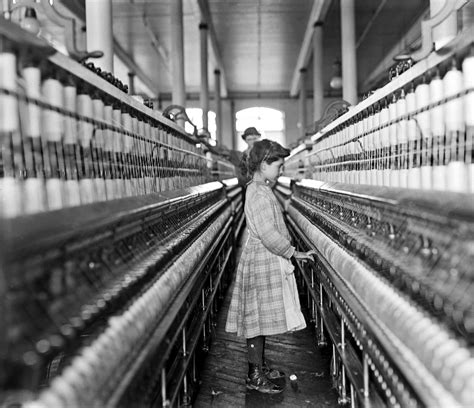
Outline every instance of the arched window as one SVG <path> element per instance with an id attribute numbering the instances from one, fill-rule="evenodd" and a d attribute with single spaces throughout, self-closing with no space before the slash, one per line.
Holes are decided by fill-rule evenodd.
<path id="1" fill-rule="evenodd" d="M 186 112 L 189 118 L 199 130 L 203 128 L 202 115 L 202 108 L 186 108 Z M 215 141 L 216 139 L 216 114 L 212 111 L 208 111 L 208 130 L 211 134 L 211 138 Z M 185 129 L 187 132 L 192 134 L 194 129 L 187 121 L 185 124 Z"/>
<path id="2" fill-rule="evenodd" d="M 275 109 L 263 107 L 253 107 L 251 108 L 243 109 L 236 113 L 236 128 L 238 136 L 237 145 L 237 150 L 245 150 L 247 146 L 241 137 L 240 137 L 246 128 L 253 126 L 262 134 L 262 139 L 265 138 L 273 140 L 284 145 L 286 144 L 285 131 L 285 117 L 284 112 Z"/>

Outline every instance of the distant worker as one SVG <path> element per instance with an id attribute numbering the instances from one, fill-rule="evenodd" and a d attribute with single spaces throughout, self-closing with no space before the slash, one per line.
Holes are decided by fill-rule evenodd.
<path id="1" fill-rule="evenodd" d="M 242 155 L 243 155 L 243 159 L 248 157 L 248 154 L 251 148 L 253 147 L 254 143 L 260 139 L 261 135 L 255 127 L 248 127 L 244 132 L 241 137 L 246 142 L 248 146 L 246 150 L 245 149 Z"/>
<path id="2" fill-rule="evenodd" d="M 244 204 L 245 198 L 245 192 L 247 183 L 250 181 L 250 178 L 247 171 L 247 160 L 250 149 L 253 147 L 254 143 L 260 139 L 261 135 L 255 127 L 248 127 L 241 136 L 243 140 L 247 143 L 247 148 L 243 152 L 237 151 L 232 151 L 230 156 L 230 160 L 234 165 L 236 169 L 237 176 L 239 184 L 242 188 L 242 199 Z"/>

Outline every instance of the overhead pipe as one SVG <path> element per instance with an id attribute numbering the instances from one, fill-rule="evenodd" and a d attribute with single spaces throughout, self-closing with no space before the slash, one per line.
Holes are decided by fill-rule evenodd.
<path id="1" fill-rule="evenodd" d="M 199 26 L 200 33 L 201 55 L 201 65 L 200 63 L 201 71 L 200 101 L 202 112 L 202 124 L 203 129 L 208 130 L 208 122 L 209 102 L 208 69 L 208 25 L 205 23 L 201 23 Z"/>
<path id="2" fill-rule="evenodd" d="M 99 50 L 103 52 L 103 56 L 94 60 L 94 65 L 107 72 L 114 73 L 113 59 L 114 53 L 113 43 L 112 16 L 112 0 L 86 0 L 86 25 L 87 51 Z"/>
<path id="3" fill-rule="evenodd" d="M 186 101 L 185 87 L 184 68 L 184 55 L 183 32 L 183 0 L 174 0 L 170 2 L 171 4 L 171 45 L 172 73 L 172 104 L 185 107 Z M 182 119 L 178 119 L 178 124 L 184 128 L 184 122 Z"/>
<path id="4" fill-rule="evenodd" d="M 215 80 L 215 92 L 216 114 L 216 141 L 221 142 L 222 140 L 222 111 L 221 88 L 221 74 L 219 69 L 214 70 Z"/>
<path id="5" fill-rule="evenodd" d="M 342 58 L 343 97 L 343 99 L 353 105 L 356 105 L 358 101 L 357 92 L 357 64 L 356 55 L 355 32 L 355 15 L 354 0 L 340 0 L 341 18 Z"/>
<path id="6" fill-rule="evenodd" d="M 320 119 L 323 113 L 324 95 L 323 70 L 323 23 L 319 21 L 314 24 L 313 43 L 313 120 L 316 121 Z"/>
<path id="7" fill-rule="evenodd" d="M 303 138 L 307 135 L 305 133 L 307 124 L 306 105 L 307 101 L 306 88 L 306 76 L 307 70 L 304 68 L 300 70 L 300 81 L 299 104 L 299 117 L 300 137 Z"/>

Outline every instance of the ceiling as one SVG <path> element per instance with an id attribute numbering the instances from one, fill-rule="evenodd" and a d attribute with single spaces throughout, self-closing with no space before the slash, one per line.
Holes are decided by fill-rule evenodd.
<path id="1" fill-rule="evenodd" d="M 200 47 L 199 26 L 202 7 L 211 20 L 208 24 L 214 37 L 217 53 L 213 53 L 214 47 L 210 46 L 209 80 L 210 92 L 214 89 L 214 69 L 221 65 L 224 82 L 224 96 L 231 98 L 270 97 L 289 97 L 292 81 L 302 67 L 297 64 L 307 28 L 315 4 L 326 4 L 323 22 L 324 69 L 323 76 L 327 95 L 335 94 L 329 87 L 334 61 L 341 59 L 340 10 L 340 0 L 183 0 L 185 79 L 188 98 L 198 98 L 200 87 Z M 172 82 L 170 65 L 172 28 L 170 22 L 170 0 L 141 1 L 113 0 L 113 31 L 116 43 L 136 64 L 139 69 L 138 76 L 147 77 L 145 82 L 153 92 L 165 99 L 172 91 Z M 402 41 L 405 48 L 413 47 L 405 35 L 411 27 L 419 25 L 419 20 L 429 10 L 429 0 L 355 0 L 357 56 L 359 92 L 368 92 L 366 79 L 374 73 L 391 48 Z M 84 0 L 63 0 L 65 4 L 78 15 L 84 16 Z M 387 81 L 387 72 L 384 68 L 371 85 L 378 85 L 377 81 Z M 307 72 L 312 74 L 312 57 L 306 64 Z M 311 75 L 308 75 L 307 89 L 312 90 Z"/>

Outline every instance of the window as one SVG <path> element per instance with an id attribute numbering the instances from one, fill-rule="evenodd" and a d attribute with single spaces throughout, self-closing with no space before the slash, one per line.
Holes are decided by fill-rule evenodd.
<path id="1" fill-rule="evenodd" d="M 186 112 L 189 118 L 194 124 L 198 129 L 198 131 L 203 128 L 202 115 L 202 108 L 186 108 Z M 208 111 L 208 130 L 211 135 L 211 137 L 215 142 L 216 138 L 216 114 L 212 111 Z M 187 132 L 192 134 L 194 130 L 192 126 L 187 122 L 185 124 L 185 129 Z"/>
<path id="2" fill-rule="evenodd" d="M 255 127 L 262 135 L 262 139 L 265 138 L 273 140 L 281 144 L 285 145 L 286 141 L 284 132 L 285 128 L 285 119 L 284 112 L 274 109 L 263 107 L 254 107 L 250 108 L 244 109 L 236 113 L 236 128 L 238 136 L 237 145 L 237 150 L 245 150 L 247 146 L 241 136 L 245 129 L 251 126 Z"/>

